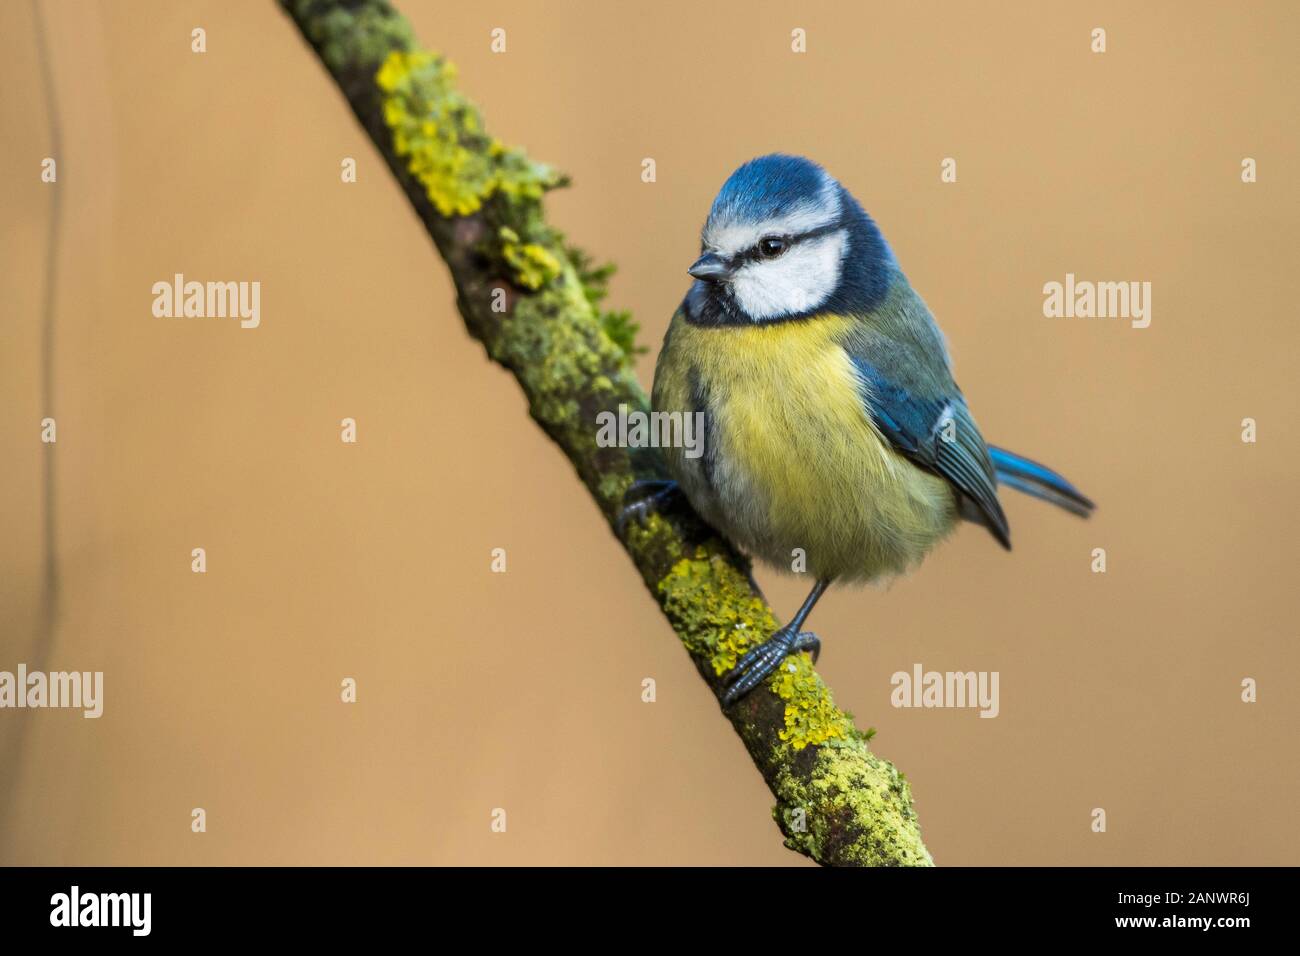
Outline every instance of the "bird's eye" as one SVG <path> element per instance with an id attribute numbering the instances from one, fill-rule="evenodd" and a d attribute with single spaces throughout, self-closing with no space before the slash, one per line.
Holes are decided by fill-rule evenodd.
<path id="1" fill-rule="evenodd" d="M 783 254 L 788 248 L 788 243 L 785 238 L 777 236 L 769 236 L 761 239 L 757 246 L 758 251 L 761 256 L 768 259 L 776 258 Z"/>

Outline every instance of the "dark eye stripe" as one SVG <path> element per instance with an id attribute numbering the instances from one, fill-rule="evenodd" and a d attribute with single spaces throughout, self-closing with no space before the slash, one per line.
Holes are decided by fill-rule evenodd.
<path id="1" fill-rule="evenodd" d="M 755 261 L 767 258 L 759 251 L 759 245 L 764 239 L 775 238 L 784 240 L 787 244 L 786 252 L 797 243 L 830 234 L 843 228 L 843 221 L 839 217 L 826 225 L 798 234 L 763 235 L 754 246 L 731 257 L 728 261 L 729 267 L 736 268 L 749 261 Z"/>

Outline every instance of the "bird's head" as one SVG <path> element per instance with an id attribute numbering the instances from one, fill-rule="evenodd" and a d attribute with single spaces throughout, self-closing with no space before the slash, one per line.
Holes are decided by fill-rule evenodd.
<path id="1" fill-rule="evenodd" d="M 702 231 L 701 255 L 687 271 L 696 280 L 686 299 L 687 318 L 704 324 L 748 324 L 790 320 L 824 312 L 869 308 L 882 292 L 893 257 L 875 225 L 849 193 L 818 164 L 800 157 L 775 154 L 754 159 L 737 169 L 721 187 Z"/>

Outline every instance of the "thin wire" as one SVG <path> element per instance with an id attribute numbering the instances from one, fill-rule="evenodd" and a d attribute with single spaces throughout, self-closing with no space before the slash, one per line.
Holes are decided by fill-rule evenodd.
<path id="1" fill-rule="evenodd" d="M 63 188 L 56 182 L 50 185 L 50 223 L 47 240 L 41 347 L 41 395 L 43 416 L 54 418 L 55 398 L 55 341 L 57 306 L 58 251 L 61 238 Z M 55 446 L 45 449 L 43 482 L 44 498 L 44 598 L 43 643 L 47 652 L 52 641 L 59 586 L 56 529 Z M 51 56 L 40 0 L 32 0 L 39 61 L 46 96 L 50 130 L 51 154 L 57 167 L 63 162 L 62 135 Z"/>
<path id="2" fill-rule="evenodd" d="M 50 200 L 43 296 L 40 353 L 41 416 L 53 418 L 55 395 L 55 321 L 57 312 L 58 252 L 61 241 L 62 209 L 62 187 L 57 181 L 58 164 L 63 161 L 62 140 L 51 56 L 43 13 L 39 0 L 32 0 L 38 58 L 46 99 L 50 133 L 51 158 L 55 159 L 56 181 L 49 184 Z M 55 444 L 42 446 L 43 575 L 41 600 L 30 667 L 34 671 L 44 671 L 52 653 L 59 600 L 60 581 L 57 549 Z M 3 764 L 7 771 L 0 775 L 5 785 L 0 791 L 0 821 L 7 824 L 8 838 L 0 840 L 0 846 L 13 845 L 12 835 L 17 823 L 14 815 L 22 753 L 27 737 L 33 725 L 29 714 L 27 720 L 14 725 L 13 734 L 6 743 Z M 18 688 L 18 693 L 25 693 L 27 688 Z"/>

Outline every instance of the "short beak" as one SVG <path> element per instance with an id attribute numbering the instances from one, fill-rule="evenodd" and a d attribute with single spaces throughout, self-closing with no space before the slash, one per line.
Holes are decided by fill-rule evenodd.
<path id="1" fill-rule="evenodd" d="M 730 269 L 726 260 L 712 252 L 708 252 L 699 257 L 688 270 L 688 274 L 697 279 L 709 281 L 717 281 L 730 276 Z"/>

